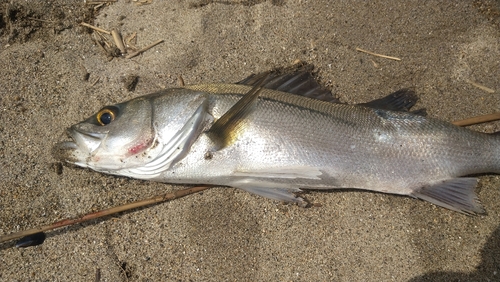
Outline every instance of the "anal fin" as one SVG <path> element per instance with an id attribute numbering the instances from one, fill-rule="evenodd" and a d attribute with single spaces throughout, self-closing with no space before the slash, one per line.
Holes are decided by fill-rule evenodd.
<path id="1" fill-rule="evenodd" d="M 412 193 L 412 195 L 423 200 L 425 200 L 437 205 L 459 212 L 469 214 L 479 214 L 484 213 L 484 210 L 479 202 L 474 190 L 477 183 L 477 178 L 452 178 L 454 179 L 445 180 L 435 184 L 424 187 Z"/>

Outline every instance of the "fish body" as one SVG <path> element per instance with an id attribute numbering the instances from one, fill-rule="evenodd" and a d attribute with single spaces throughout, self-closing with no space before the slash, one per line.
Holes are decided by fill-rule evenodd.
<path id="1" fill-rule="evenodd" d="M 500 136 L 481 133 L 458 127 L 446 122 L 408 112 L 374 108 L 369 105 L 351 105 L 328 102 L 252 85 L 232 84 L 205 84 L 165 90 L 120 104 L 103 108 L 100 112 L 86 120 L 71 127 L 68 131 L 73 140 L 59 143 L 55 147 L 56 155 L 64 161 L 105 173 L 149 180 L 171 183 L 224 185 L 239 188 L 273 199 L 304 204 L 303 200 L 292 193 L 306 189 L 328 189 L 351 188 L 417 197 L 447 208 L 466 213 L 479 213 L 483 211 L 474 194 L 477 179 L 463 176 L 484 173 L 500 173 Z M 254 91 L 259 93 L 238 111 L 235 105 Z"/>

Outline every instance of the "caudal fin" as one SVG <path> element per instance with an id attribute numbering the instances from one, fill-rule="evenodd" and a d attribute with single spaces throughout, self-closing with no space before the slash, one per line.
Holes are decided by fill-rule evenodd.
<path id="1" fill-rule="evenodd" d="M 425 200 L 437 205 L 459 212 L 469 214 L 480 214 L 485 212 L 474 191 L 478 181 L 477 178 L 455 178 L 451 179 L 448 179 L 432 185 L 426 186 L 412 193 L 412 195 L 423 200 Z"/>

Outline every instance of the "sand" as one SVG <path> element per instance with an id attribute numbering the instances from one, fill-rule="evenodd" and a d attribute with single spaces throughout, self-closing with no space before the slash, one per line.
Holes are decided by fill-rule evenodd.
<path id="1" fill-rule="evenodd" d="M 238 1 L 154 1 L 149 5 L 137 6 L 133 1 L 122 1 L 93 10 L 94 5 L 85 6 L 82 1 L 47 1 L 2 1 L 0 25 L 0 77 L 0 235 L 9 233 L 179 189 L 183 187 L 110 176 L 58 163 L 51 155 L 51 146 L 63 138 L 65 128 L 93 114 L 103 106 L 178 85 L 181 75 L 186 84 L 239 81 L 250 74 L 292 64 L 296 59 L 314 64 L 320 81 L 344 102 L 356 103 L 378 98 L 404 87 L 414 87 L 421 99 L 416 107 L 425 107 L 429 115 L 450 121 L 500 111 L 500 5 L 498 1 L 308 1 L 304 0 Z M 266 199 L 232 188 L 217 188 L 159 205 L 49 232 L 43 245 L 22 249 L 14 248 L 12 242 L 0 244 L 0 281 L 94 281 L 98 272 L 100 281 L 500 281 L 500 176 L 483 175 L 476 190 L 488 214 L 477 216 L 466 216 L 412 198 L 358 191 L 308 192 L 304 196 L 316 206 L 303 208 Z M 94 32 L 78 24 L 83 21 L 108 30 L 116 28 L 125 36 L 137 32 L 137 46 L 142 47 L 161 39 L 165 41 L 131 60 L 117 57 L 111 60 L 92 38 Z M 500 131 L 500 122 L 472 127 L 483 132 Z M 356 47 L 402 59 L 397 61 L 357 52 Z M 491 94 L 472 85 L 471 81 L 496 90 Z M 139 76 L 136 87 L 130 92 L 127 81 Z"/>

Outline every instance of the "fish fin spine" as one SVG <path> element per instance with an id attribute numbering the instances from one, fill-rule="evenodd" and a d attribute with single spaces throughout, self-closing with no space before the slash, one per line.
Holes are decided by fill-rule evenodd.
<path id="1" fill-rule="evenodd" d="M 217 120 L 214 123 L 207 132 L 216 145 L 216 151 L 226 147 L 234 141 L 241 126 L 246 117 L 253 109 L 257 101 L 257 99 L 262 89 L 261 85 L 265 80 L 267 76 L 263 75 L 250 91 L 249 91 L 239 100 L 225 113 Z"/>

